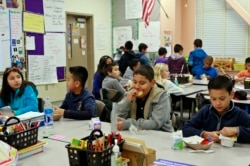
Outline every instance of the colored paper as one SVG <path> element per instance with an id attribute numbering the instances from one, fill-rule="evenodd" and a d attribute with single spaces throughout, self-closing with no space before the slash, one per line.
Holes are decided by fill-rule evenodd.
<path id="1" fill-rule="evenodd" d="M 24 23 L 23 27 L 24 31 L 28 32 L 43 33 L 44 33 L 44 16 L 42 15 L 30 13 L 24 12 L 23 15 L 23 25 Z"/>

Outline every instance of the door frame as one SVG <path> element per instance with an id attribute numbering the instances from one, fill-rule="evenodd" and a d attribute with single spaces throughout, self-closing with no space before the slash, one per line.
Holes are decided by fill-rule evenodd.
<path id="1" fill-rule="evenodd" d="M 87 66 L 84 66 L 87 68 L 88 72 L 88 79 L 86 83 L 85 88 L 87 88 L 91 93 L 92 89 L 92 80 L 94 73 L 94 32 L 93 15 L 81 13 L 71 12 L 66 12 L 66 30 L 67 28 L 67 21 L 68 15 L 81 18 L 85 18 L 86 20 L 87 38 L 87 42 L 88 58 Z M 69 66 L 68 63 L 68 58 L 66 53 L 66 63 L 67 61 L 66 73 L 68 73 Z M 67 50 L 67 35 L 65 35 L 66 45 L 66 52 Z"/>

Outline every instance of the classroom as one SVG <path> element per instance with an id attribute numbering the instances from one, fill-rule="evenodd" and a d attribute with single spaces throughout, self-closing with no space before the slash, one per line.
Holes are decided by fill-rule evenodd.
<path id="1" fill-rule="evenodd" d="M 89 136 L 95 125 L 105 134 L 120 133 L 125 140 L 124 156 L 130 160 L 127 165 L 164 165 L 172 164 L 187 165 L 245 165 L 250 164 L 249 158 L 247 154 L 250 144 L 249 134 L 243 135 L 250 130 L 250 121 L 242 125 L 243 121 L 249 119 L 250 105 L 250 70 L 250 0 L 124 0 L 24 0 L 0 0 L 0 89 L 5 87 L 4 75 L 15 72 L 19 74 L 27 86 L 31 86 L 34 90 L 30 95 L 41 100 L 36 102 L 38 117 L 28 121 L 30 123 L 42 117 L 47 101 L 53 105 L 54 116 L 53 135 L 44 137 L 45 127 L 38 127 L 37 140 L 41 145 L 30 150 L 29 157 L 22 156 L 17 165 L 61 165 L 77 165 L 79 156 L 72 157 L 71 151 L 73 139 L 81 139 Z M 204 115 L 198 111 L 206 112 L 205 107 L 217 111 L 218 117 L 223 117 L 215 107 L 215 103 L 222 102 L 221 97 L 215 97 L 218 93 L 210 93 L 214 86 L 209 84 L 217 75 L 227 77 L 230 81 L 230 87 L 221 83 L 220 88 L 228 89 L 225 97 L 229 105 L 226 109 L 240 108 L 243 114 L 237 116 L 248 115 L 240 124 L 231 124 L 232 130 L 239 141 L 235 140 L 230 148 L 226 147 L 218 140 L 220 135 L 224 134 L 228 124 L 217 128 L 211 129 L 207 126 L 197 129 L 192 124 Z M 117 91 L 102 91 L 106 88 L 98 89 L 99 99 L 94 93 L 96 76 L 103 57 L 107 60 L 110 56 L 116 63 L 104 64 L 104 80 L 108 77 L 106 86 L 110 86 L 110 77 L 116 77 L 113 71 L 115 66 L 121 70 L 121 61 L 116 60 L 117 56 L 121 56 L 130 51 L 126 46 L 127 41 L 131 41 L 133 45 L 132 51 L 136 57 L 141 54 L 140 45 L 146 43 L 146 53 L 143 53 L 147 58 L 150 69 L 141 65 L 148 75 L 144 75 L 139 71 L 132 75 L 132 79 L 118 78 L 122 91 L 118 88 L 106 87 Z M 195 62 L 190 59 L 192 52 L 198 49 L 204 50 L 206 57 L 213 57 L 210 66 L 217 72 L 215 77 L 203 71 L 206 61 L 205 57 L 199 60 L 202 64 L 202 70 L 198 69 L 197 74 L 193 72 Z M 166 60 L 165 69 L 159 68 L 164 65 L 156 65 L 156 61 L 160 57 L 159 48 L 164 48 L 167 52 L 164 56 L 164 60 L 178 54 L 185 62 L 181 67 L 180 71 L 172 73 L 170 61 Z M 155 89 L 145 90 L 140 82 L 140 77 L 135 75 L 145 76 L 148 85 L 165 89 L 160 98 L 154 98 L 155 104 L 140 98 L 140 92 L 148 101 Z M 190 133 L 212 142 L 207 148 L 198 150 L 189 145 L 182 137 L 192 137 Z M 158 87 L 159 81 L 156 77 L 157 66 L 160 71 L 167 71 L 167 80 L 160 83 L 162 87 Z M 135 152 L 128 149 L 129 143 L 139 141 L 143 148 L 143 152 Z M 181 139 L 183 147 L 178 147 L 175 139 L 177 132 L 182 129 Z M 15 109 L 8 115 L 20 117 L 26 111 Z M 8 100 L 1 99 L 0 94 L 0 108 L 7 101 L 11 108 L 19 107 Z M 176 91 L 169 93 L 167 84 L 168 81 L 177 86 Z M 131 68 L 132 58 L 123 61 L 132 72 L 137 71 Z M 72 114 L 72 110 L 82 110 L 81 107 L 88 108 L 88 113 L 84 112 Z M 142 107 L 143 112 L 133 114 L 131 109 Z M 143 157 L 141 164 L 138 158 L 133 158 L 134 153 Z M 201 38 L 201 46 L 196 47 L 194 42 Z M 156 83 L 149 79 L 152 70 Z M 5 110 L 0 109 L 0 123 Z M 236 91 L 242 93 L 243 97 L 234 95 Z M 225 161 L 226 156 L 236 160 Z M 115 128 L 110 122 L 115 119 Z M 162 112 L 159 107 L 164 107 L 166 111 Z M 210 107 L 202 103 L 209 102 Z M 115 93 L 111 98 L 108 93 Z M 92 118 L 98 116 L 100 121 Z M 168 102 L 160 102 L 167 98 Z M 209 122 L 210 118 L 202 120 Z M 85 76 L 78 74 L 85 72 Z M 73 85 L 78 88 L 72 90 Z M 16 66 L 21 71 L 16 71 Z M 33 104 L 28 105 L 33 109 Z M 140 58 L 139 63 L 143 64 Z M 143 18 L 147 16 L 148 20 Z M 2 95 L 7 93 L 3 91 Z"/>

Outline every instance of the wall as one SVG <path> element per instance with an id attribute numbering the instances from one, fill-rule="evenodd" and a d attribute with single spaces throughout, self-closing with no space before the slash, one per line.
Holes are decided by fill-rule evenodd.
<path id="1" fill-rule="evenodd" d="M 68 12 L 72 12 L 86 14 L 93 15 L 94 19 L 94 44 L 95 42 L 94 49 L 94 62 L 95 70 L 96 70 L 98 62 L 101 56 L 106 54 L 111 55 L 112 44 L 111 39 L 111 4 L 110 0 L 74 0 L 73 4 L 71 0 L 65 0 L 65 11 Z M 39 97 L 41 97 L 45 98 L 45 96 L 50 96 L 52 102 L 57 101 L 63 100 L 67 91 L 66 86 L 66 82 L 64 81 L 56 84 L 44 85 L 38 86 L 39 93 Z M 105 34 L 104 32 L 102 36 L 97 36 L 96 30 L 95 28 L 100 25 L 101 25 L 106 28 L 104 28 Z M 100 43 L 96 42 L 98 37 L 101 37 L 105 41 L 104 43 Z M 98 46 L 101 44 L 105 44 L 105 48 L 103 46 L 101 50 Z M 93 76 L 90 75 L 88 78 L 92 80 Z"/>
<path id="2" fill-rule="evenodd" d="M 184 8 L 186 1 L 184 0 L 161 0 L 161 2 L 169 17 L 167 19 L 163 10 L 161 10 L 161 14 L 160 18 L 161 24 L 161 45 L 164 45 L 164 41 L 163 38 L 164 34 L 163 31 L 171 31 L 172 33 L 172 51 L 174 46 L 177 43 L 182 44 L 184 48 L 184 52 L 183 55 L 188 55 L 191 50 L 193 50 L 193 41 L 195 38 L 195 4 L 196 4 L 195 0 L 188 0 L 188 6 Z"/>

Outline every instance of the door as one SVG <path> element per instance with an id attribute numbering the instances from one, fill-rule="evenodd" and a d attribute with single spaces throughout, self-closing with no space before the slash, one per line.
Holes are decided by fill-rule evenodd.
<path id="1" fill-rule="evenodd" d="M 83 66 L 87 68 L 89 75 L 88 79 L 86 83 L 85 87 L 91 91 L 92 89 L 92 79 L 94 71 L 94 63 L 93 42 L 93 17 L 91 16 L 78 14 L 76 13 L 67 13 L 67 18 L 66 22 L 67 30 L 66 39 L 67 47 L 66 45 L 67 51 L 67 69 L 66 73 L 68 73 L 68 68 L 72 66 Z"/>

